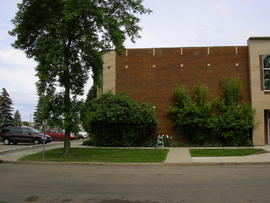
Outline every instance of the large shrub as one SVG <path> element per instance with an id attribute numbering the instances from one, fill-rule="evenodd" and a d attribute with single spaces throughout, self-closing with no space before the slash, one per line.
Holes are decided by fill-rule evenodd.
<path id="1" fill-rule="evenodd" d="M 189 97 L 186 90 L 182 87 L 177 87 L 175 91 L 175 106 L 171 107 L 169 111 L 173 119 L 174 124 L 175 128 L 176 128 L 184 132 L 188 137 L 192 144 L 204 144 L 211 139 L 211 134 L 213 126 L 213 122 L 212 107 L 210 102 L 208 102 L 208 87 L 200 85 L 196 87 L 194 93 L 193 98 Z"/>
<path id="2" fill-rule="evenodd" d="M 142 146 L 146 144 L 149 140 L 156 127 L 157 122 L 154 116 L 154 111 L 148 104 L 137 102 L 133 100 L 125 94 L 114 95 L 110 93 L 101 95 L 98 99 L 93 99 L 88 106 L 85 113 L 85 122 L 84 126 L 90 135 L 90 137 L 95 145 L 100 146 Z"/>
<path id="3" fill-rule="evenodd" d="M 215 127 L 215 133 L 219 136 L 221 141 L 223 145 L 239 146 L 240 145 L 248 145 L 252 143 L 252 139 L 251 132 L 254 125 L 254 121 L 253 117 L 255 112 L 252 108 L 250 104 L 240 104 L 241 92 L 241 81 L 238 79 L 228 79 L 222 81 L 223 93 L 222 97 L 216 100 L 216 109 L 217 111 Z"/>
<path id="4" fill-rule="evenodd" d="M 187 135 L 192 144 L 207 145 L 224 145 L 229 146 L 250 145 L 252 141 L 251 131 L 254 126 L 254 111 L 250 104 L 243 104 L 240 102 L 241 98 L 241 81 L 238 79 L 224 79 L 221 83 L 223 92 L 221 97 L 216 99 L 212 102 L 208 101 L 207 94 L 208 96 L 208 88 L 204 86 L 197 86 L 192 98 L 188 95 L 186 90 L 182 87 L 177 87 L 175 91 L 175 105 L 169 109 L 170 114 L 173 120 L 174 126 L 177 130 L 178 129 Z"/>

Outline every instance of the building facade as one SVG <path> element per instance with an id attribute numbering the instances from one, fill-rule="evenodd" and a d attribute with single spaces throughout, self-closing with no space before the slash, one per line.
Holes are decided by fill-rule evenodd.
<path id="1" fill-rule="evenodd" d="M 105 93 L 110 91 L 115 94 L 122 92 L 126 92 L 135 100 L 149 103 L 155 109 L 157 118 L 159 122 L 158 127 L 158 132 L 165 134 L 174 135 L 173 126 L 172 122 L 167 113 L 169 107 L 173 106 L 173 93 L 177 85 L 185 86 L 191 93 L 197 84 L 203 84 L 208 86 L 210 90 L 210 99 L 221 95 L 220 79 L 225 78 L 237 78 L 241 79 L 243 87 L 242 94 L 242 102 L 251 102 L 256 112 L 255 115 L 256 125 L 253 131 L 253 141 L 255 145 L 262 145 L 270 143 L 269 128 L 270 120 L 268 110 L 270 110 L 270 37 L 250 37 L 247 46 L 207 47 L 188 47 L 166 48 L 126 49 L 122 54 L 118 55 L 113 51 L 109 52 L 103 56 L 104 62 L 103 66 L 102 87 L 97 94 Z"/>

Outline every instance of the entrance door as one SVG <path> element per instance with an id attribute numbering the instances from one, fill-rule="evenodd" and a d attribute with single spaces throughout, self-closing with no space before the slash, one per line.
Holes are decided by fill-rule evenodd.
<path id="1" fill-rule="evenodd" d="M 267 110 L 267 127 L 266 125 L 267 129 L 267 139 L 268 137 L 267 141 L 268 139 L 268 144 L 270 144 L 270 110 Z"/>

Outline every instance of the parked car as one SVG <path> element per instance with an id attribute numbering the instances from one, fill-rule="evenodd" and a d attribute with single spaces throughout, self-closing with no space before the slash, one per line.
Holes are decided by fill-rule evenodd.
<path id="1" fill-rule="evenodd" d="M 44 132 L 47 136 L 48 135 L 50 136 L 54 139 L 52 140 L 64 140 L 65 135 L 64 132 L 65 131 L 60 130 L 50 129 Z M 74 134 L 71 134 L 70 137 L 71 140 L 74 140 L 75 138 Z"/>
<path id="2" fill-rule="evenodd" d="M 48 143 L 52 141 L 52 138 L 49 136 L 41 133 L 35 129 L 30 127 L 21 127 L 9 126 L 4 128 L 0 134 L 1 139 L 5 145 L 21 143 L 28 143 L 39 144 L 43 143 L 43 139 L 45 138 L 45 143 Z"/>
<path id="3" fill-rule="evenodd" d="M 88 133 L 84 131 L 79 131 L 78 134 L 78 139 L 85 139 L 89 137 Z"/>

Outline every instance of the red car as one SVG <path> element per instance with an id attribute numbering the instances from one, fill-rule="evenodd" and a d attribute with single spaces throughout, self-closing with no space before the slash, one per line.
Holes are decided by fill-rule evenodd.
<path id="1" fill-rule="evenodd" d="M 50 136 L 54 139 L 52 140 L 64 140 L 65 135 L 63 131 L 60 130 L 56 130 L 50 129 L 46 131 L 43 133 Z M 76 139 L 75 138 L 75 137 L 72 133 L 70 136 L 71 141 L 72 140 Z"/>

